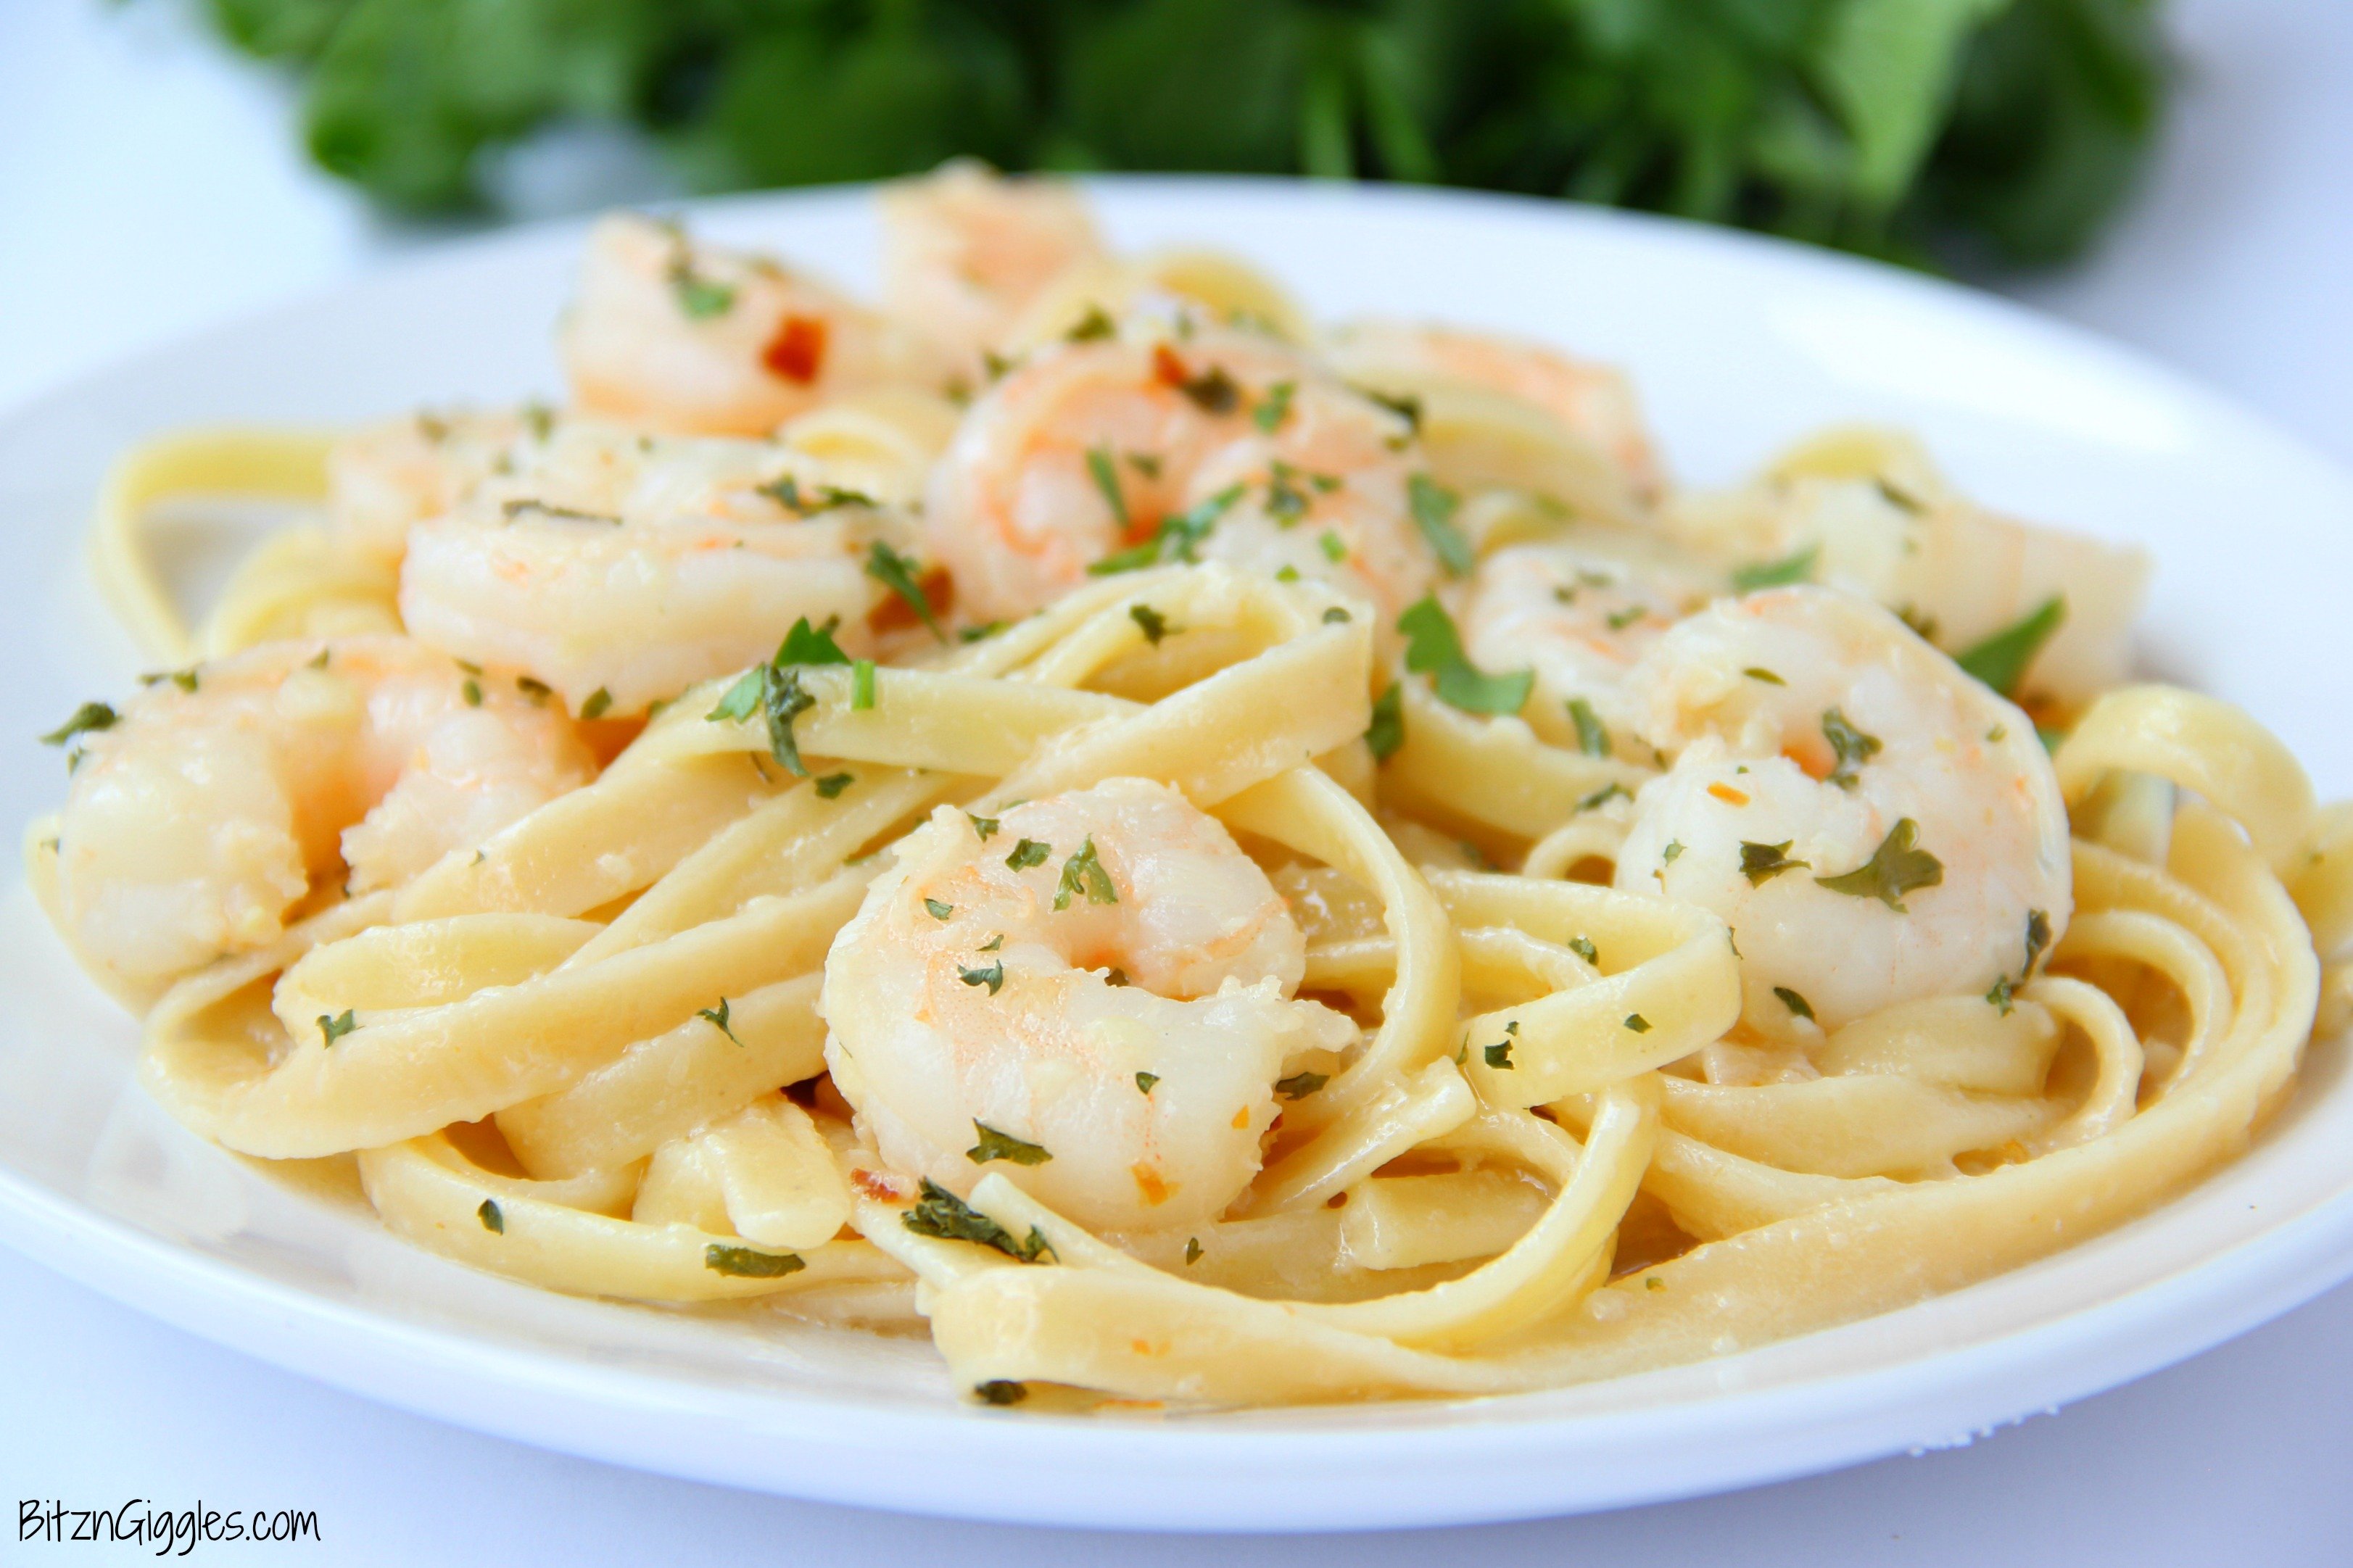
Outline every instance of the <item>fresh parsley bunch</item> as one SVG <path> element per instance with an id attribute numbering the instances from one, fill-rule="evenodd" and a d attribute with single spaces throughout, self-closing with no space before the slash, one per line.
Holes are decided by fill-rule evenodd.
<path id="1" fill-rule="evenodd" d="M 692 184 L 712 189 L 865 179 L 920 171 L 963 153 L 1010 168 L 1233 171 L 1447 183 L 1645 207 L 1916 260 L 1958 245 L 2031 263 L 2074 252 L 2114 208 L 2150 139 L 2168 81 L 2152 0 L 208 0 L 222 32 L 240 47 L 303 72 L 307 142 L 320 163 L 400 206 L 440 209 L 480 201 L 480 154 L 559 119 L 632 121 L 666 143 Z"/>

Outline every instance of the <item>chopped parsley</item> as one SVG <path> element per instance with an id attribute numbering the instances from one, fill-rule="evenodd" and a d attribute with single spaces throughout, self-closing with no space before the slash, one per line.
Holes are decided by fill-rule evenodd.
<path id="1" fill-rule="evenodd" d="M 758 493 L 767 495 L 784 508 L 802 518 L 814 516 L 823 511 L 847 506 L 874 507 L 878 504 L 873 498 L 861 492 L 826 484 L 816 485 L 804 493 L 796 476 L 786 474 L 770 484 L 755 487 Z"/>
<path id="2" fill-rule="evenodd" d="M 1273 384 L 1269 387 L 1265 397 L 1253 411 L 1252 419 L 1259 430 L 1271 435 L 1279 429 L 1289 415 L 1291 402 L 1296 389 L 1296 382 L 1286 380 Z"/>
<path id="3" fill-rule="evenodd" d="M 1579 697 L 1567 700 L 1567 710 L 1577 732 L 1579 751 L 1587 755 L 1599 758 L 1610 755 L 1609 737 L 1606 727 L 1586 698 Z"/>
<path id="4" fill-rule="evenodd" d="M 1005 865 L 1013 869 L 1018 871 L 1042 865 L 1050 856 L 1051 848 L 1050 844 L 1025 837 L 1018 839 L 1016 847 L 1005 858 Z"/>
<path id="5" fill-rule="evenodd" d="M 1357 388 L 1358 393 L 1369 401 L 1400 416 L 1415 435 L 1419 435 L 1423 413 L 1421 401 L 1418 396 L 1410 395 L 1391 395 L 1367 388 Z"/>
<path id="6" fill-rule="evenodd" d="M 462 683 L 461 691 L 465 701 L 469 707 L 480 708 L 483 701 L 483 691 L 479 679 L 470 677 Z"/>
<path id="7" fill-rule="evenodd" d="M 972 824 L 980 841 L 985 843 L 999 830 L 999 820 L 993 817 L 985 817 L 967 812 L 968 819 Z"/>
<path id="8" fill-rule="evenodd" d="M 1124 532 L 1131 527 L 1131 517 L 1122 491 L 1118 476 L 1110 449 L 1103 445 L 1088 448 L 1085 460 L 1092 479 L 1104 499 L 1115 521 Z"/>
<path id="9" fill-rule="evenodd" d="M 1504 1031 L 1507 1037 L 1503 1041 L 1485 1047 L 1482 1053 L 1485 1064 L 1492 1069 L 1504 1070 L 1516 1070 L 1511 1059 L 1512 1049 L 1517 1032 L 1516 1020 L 1506 1024 Z"/>
<path id="10" fill-rule="evenodd" d="M 1082 849 L 1067 858 L 1061 871 L 1052 906 L 1058 911 L 1067 909 L 1073 898 L 1082 894 L 1089 903 L 1116 904 L 1119 900 L 1115 888 L 1107 870 L 1101 863 L 1090 835 L 1083 840 Z"/>
<path id="11" fill-rule="evenodd" d="M 1794 840 L 1770 845 L 1744 841 L 1740 845 L 1741 870 L 1754 888 L 1782 873 L 1794 868 L 1811 868 L 1809 862 L 1788 858 L 1788 853 L 1793 844 Z"/>
<path id="12" fill-rule="evenodd" d="M 814 787 L 819 797 L 829 800 L 837 798 L 848 788 L 856 782 L 854 775 L 847 772 L 841 772 L 814 780 Z"/>
<path id="13" fill-rule="evenodd" d="M 1184 1255 L 1184 1261 L 1188 1267 L 1198 1260 L 1202 1255 L 1203 1250 L 1197 1237 L 1188 1237 Z"/>
<path id="14" fill-rule="evenodd" d="M 1107 970 L 1105 976 L 1105 984 L 1110 986 L 1122 987 L 1130 985 L 1130 980 L 1124 968 L 1113 966 Z"/>
<path id="15" fill-rule="evenodd" d="M 1907 816 L 1899 820 L 1864 865 L 1852 871 L 1831 877 L 1816 877 L 1817 882 L 1831 890 L 1857 897 L 1877 898 L 1897 913 L 1908 912 L 1902 897 L 1912 890 L 1940 885 L 1944 868 L 1933 854 L 1916 847 L 1917 823 Z"/>
<path id="16" fill-rule="evenodd" d="M 2014 695 L 2030 664 L 2065 620 L 2066 607 L 2063 595 L 2054 595 L 2016 623 L 1983 639 L 1954 658 L 1961 668 L 2006 698 Z"/>
<path id="17" fill-rule="evenodd" d="M 517 677 L 515 684 L 519 692 L 534 706 L 543 706 L 553 693 L 552 689 L 544 683 L 526 675 Z"/>
<path id="18" fill-rule="evenodd" d="M 1322 616 L 1322 623 L 1326 625 L 1349 623 L 1352 619 L 1351 614 L 1345 608 L 1337 605 L 1326 606 Z"/>
<path id="19" fill-rule="evenodd" d="M 1398 616 L 1398 629 L 1409 638 L 1405 662 L 1409 671 L 1432 674 L 1435 692 L 1441 700 L 1463 711 L 1493 715 L 1515 714 L 1525 703 L 1534 681 L 1533 670 L 1525 669 L 1503 675 L 1490 675 L 1476 668 L 1465 656 L 1454 622 L 1433 595 L 1427 595 Z"/>
<path id="20" fill-rule="evenodd" d="M 1035 1166 L 1050 1162 L 1052 1157 L 1050 1152 L 1039 1144 L 1021 1140 L 994 1129 L 975 1120 L 974 1124 L 977 1136 L 976 1145 L 965 1152 L 966 1158 L 976 1165 L 1001 1159 L 1022 1166 Z"/>
<path id="21" fill-rule="evenodd" d="M 731 1025 L 731 1010 L 728 999 L 722 996 L 716 1008 L 697 1010 L 697 1016 L 710 1023 L 739 1047 L 744 1044 L 733 1034 Z"/>
<path id="22" fill-rule="evenodd" d="M 1271 464 L 1268 489 L 1267 511 L 1279 527 L 1289 529 L 1305 514 L 1310 503 L 1307 496 L 1294 482 L 1300 471 L 1277 458 Z"/>
<path id="23" fill-rule="evenodd" d="M 1750 563 L 1736 569 L 1731 574 L 1731 585 L 1736 593 L 1745 594 L 1769 587 L 1805 582 L 1810 578 L 1819 554 L 1819 546 L 1810 545 L 1797 552 L 1777 561 Z"/>
<path id="24" fill-rule="evenodd" d="M 1235 411 L 1240 401 L 1240 387 L 1222 367 L 1214 365 L 1196 375 L 1185 376 L 1181 363 L 1177 363 L 1176 389 L 1205 412 L 1216 415 L 1226 415 Z M 1175 363 L 1173 353 L 1168 359 Z"/>
<path id="25" fill-rule="evenodd" d="M 1405 736 L 1401 683 L 1395 683 L 1386 689 L 1371 706 L 1371 719 L 1364 739 L 1376 762 L 1384 762 L 1402 747 Z"/>
<path id="26" fill-rule="evenodd" d="M 1409 500 L 1411 516 L 1451 576 L 1464 576 L 1475 566 L 1475 556 L 1469 542 L 1453 521 L 1461 498 L 1424 473 L 1416 473 L 1409 478 Z"/>
<path id="27" fill-rule="evenodd" d="M 1169 560 L 1196 561 L 1195 548 L 1245 493 L 1245 485 L 1235 483 L 1199 502 L 1187 510 L 1163 519 L 1149 540 L 1092 563 L 1087 569 L 1091 575 L 1106 575 L 1149 567 Z"/>
<path id="28" fill-rule="evenodd" d="M 2028 911 L 2025 931 L 2025 958 L 2021 972 L 2022 977 L 2031 977 L 2038 961 L 2052 941 L 2051 921 L 2046 911 L 2038 909 Z"/>
<path id="29" fill-rule="evenodd" d="M 1064 335 L 1067 342 L 1081 342 L 1108 339 L 1116 334 L 1115 323 L 1099 304 L 1090 303 L 1083 316 Z"/>
<path id="30" fill-rule="evenodd" d="M 1579 813 L 1599 808 L 1616 798 L 1633 799 L 1633 795 L 1621 784 L 1613 782 L 1577 801 L 1575 810 Z"/>
<path id="31" fill-rule="evenodd" d="M 505 1227 L 503 1215 L 501 1205 L 494 1200 L 485 1198 L 476 1210 L 477 1216 L 483 1228 L 491 1233 L 503 1235 Z"/>
<path id="32" fill-rule="evenodd" d="M 2014 984 L 2007 975 L 1999 976 L 1986 994 L 1985 1000 L 1996 1007 L 2002 1016 L 2007 1016 L 2013 1011 Z"/>
<path id="33" fill-rule="evenodd" d="M 1160 457 L 1150 453 L 1133 452 L 1125 455 L 1125 462 L 1146 479 L 1157 479 L 1163 470 Z"/>
<path id="34" fill-rule="evenodd" d="M 673 255 L 668 269 L 668 279 L 679 309 L 689 320 L 702 321 L 723 316 L 732 310 L 736 297 L 733 286 L 699 277 L 682 246 Z"/>
<path id="35" fill-rule="evenodd" d="M 1778 687 L 1787 685 L 1785 679 L 1770 669 L 1761 667 L 1747 667 L 1743 672 L 1747 678 Z"/>
<path id="36" fill-rule="evenodd" d="M 63 746 L 81 734 L 104 731 L 112 727 L 120 720 L 116 710 L 105 702 L 84 702 L 60 728 L 38 737 L 41 743 L 52 746 Z"/>
<path id="37" fill-rule="evenodd" d="M 1599 967 L 1598 947 L 1589 937 L 1580 934 L 1567 943 L 1568 948 L 1590 964 Z"/>
<path id="38" fill-rule="evenodd" d="M 612 695 L 607 688 L 599 686 L 583 703 L 579 716 L 585 721 L 592 721 L 601 718 L 611 707 L 613 700 Z"/>
<path id="39" fill-rule="evenodd" d="M 885 541 L 873 541 L 865 567 L 866 574 L 879 581 L 898 596 L 941 643 L 948 641 L 927 595 L 917 579 L 917 562 L 894 551 Z"/>
<path id="40" fill-rule="evenodd" d="M 1649 1032 L 1652 1026 L 1640 1012 L 1627 1016 L 1623 1022 L 1623 1026 L 1631 1032 L 1641 1034 Z"/>
<path id="41" fill-rule="evenodd" d="M 1024 1263 L 1036 1263 L 1041 1257 L 1053 1258 L 1052 1247 L 1034 1226 L 1024 1241 L 1017 1242 L 1001 1226 L 969 1206 L 954 1194 L 925 1177 L 921 1183 L 921 1200 L 902 1215 L 903 1227 L 915 1234 L 943 1239 L 967 1241 L 991 1247 Z"/>
<path id="42" fill-rule="evenodd" d="M 1826 781 L 1841 788 L 1852 791 L 1857 784 L 1861 766 L 1882 750 L 1883 742 L 1876 737 L 1862 731 L 1851 723 L 1838 707 L 1833 706 L 1822 713 L 1821 729 L 1837 759 L 1836 766 Z"/>
<path id="43" fill-rule="evenodd" d="M 1134 1074 L 1134 1080 L 1140 1093 L 1148 1096 L 1160 1079 L 1159 1075 L 1145 1071 L 1139 1071 Z"/>
<path id="44" fill-rule="evenodd" d="M 876 705 L 876 666 L 872 660 L 858 659 L 852 663 L 852 688 L 851 707 L 853 710 L 871 710 Z"/>
<path id="45" fill-rule="evenodd" d="M 1346 545 L 1335 531 L 1327 529 L 1320 533 L 1317 540 L 1319 548 L 1327 560 L 1336 564 L 1345 562 L 1348 553 Z"/>
<path id="46" fill-rule="evenodd" d="M 1635 605 L 1608 614 L 1605 618 L 1609 630 L 1619 631 L 1643 619 L 1649 613 L 1646 606 Z"/>
<path id="47" fill-rule="evenodd" d="M 965 644 L 975 643 L 997 635 L 1004 630 L 1009 623 L 1000 619 L 992 621 L 979 626 L 965 627 L 957 633 L 959 641 Z"/>
<path id="48" fill-rule="evenodd" d="M 1129 617 L 1137 625 L 1150 645 L 1157 646 L 1169 632 L 1165 616 L 1148 605 L 1138 603 L 1129 606 Z"/>
<path id="49" fill-rule="evenodd" d="M 1273 1087 L 1276 1093 L 1285 1100 L 1302 1100 L 1317 1092 L 1329 1082 L 1329 1074 L 1303 1071 L 1290 1077 L 1278 1080 Z"/>
<path id="50" fill-rule="evenodd" d="M 346 1008 L 340 1016 L 320 1015 L 316 1020 L 325 1046 L 332 1047 L 338 1039 L 352 1033 L 358 1027 L 353 1009 Z"/>
<path id="51" fill-rule="evenodd" d="M 1004 980 L 1004 966 L 1001 959 L 984 968 L 957 968 L 960 981 L 969 986 L 986 985 L 992 996 L 999 993 Z"/>
<path id="52" fill-rule="evenodd" d="M 1678 840 L 1672 840 L 1663 849 L 1662 866 L 1672 864 L 1684 852 L 1685 847 Z"/>
<path id="53" fill-rule="evenodd" d="M 183 692 L 194 694 L 198 689 L 201 678 L 195 667 L 174 671 L 145 674 L 139 677 L 142 686 L 151 687 L 168 680 Z"/>
<path id="54" fill-rule="evenodd" d="M 704 1251 L 704 1266 L 712 1272 L 733 1277 L 765 1279 L 783 1277 L 806 1268 L 806 1262 L 798 1254 L 767 1252 L 750 1247 L 712 1243 L 707 1245 Z"/>
<path id="55" fill-rule="evenodd" d="M 509 523 L 526 513 L 534 513 L 554 520 L 595 523 L 615 527 L 621 527 L 621 518 L 611 514 L 596 512 L 551 503 L 540 500 L 524 498 L 506 500 L 501 505 L 501 516 Z"/>
<path id="56" fill-rule="evenodd" d="M 949 919 L 955 910 L 951 904 L 926 897 L 922 900 L 925 909 L 935 920 L 944 921 Z"/>
<path id="57" fill-rule="evenodd" d="M 1022 1402 L 1028 1395 L 1027 1384 L 1018 1381 L 999 1379 L 984 1382 L 975 1386 L 974 1393 L 983 1403 L 997 1406 L 1009 1406 Z"/>
<path id="58" fill-rule="evenodd" d="M 1774 994 L 1792 1015 L 1811 1021 L 1815 1019 L 1815 1014 L 1810 1004 L 1800 994 L 1790 988 L 1777 985 L 1772 988 Z"/>
<path id="59" fill-rule="evenodd" d="M 807 777 L 807 769 L 800 758 L 792 726 L 798 715 L 818 704 L 800 686 L 798 669 L 802 666 L 846 665 L 850 662 L 833 639 L 830 626 L 812 628 L 806 616 L 797 620 L 772 660 L 749 669 L 730 687 L 706 718 L 712 721 L 743 721 L 758 710 L 765 718 L 772 757 L 796 776 Z"/>

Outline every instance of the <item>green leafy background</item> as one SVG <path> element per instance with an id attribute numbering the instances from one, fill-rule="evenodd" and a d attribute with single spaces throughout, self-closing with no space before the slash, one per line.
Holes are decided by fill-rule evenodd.
<path id="1" fill-rule="evenodd" d="M 2085 245 L 2126 190 L 2161 114 L 2168 79 L 2154 0 L 208 0 L 223 36 L 304 76 L 304 134 L 318 163 L 397 206 L 426 211 L 481 205 L 483 153 L 558 121 L 635 122 L 662 142 L 690 184 L 711 190 L 887 177 L 971 153 L 1008 169 L 1229 171 L 1436 182 L 1619 204 L 1764 229 L 1910 261 L 1982 254 L 2030 265 L 2065 258 Z"/>

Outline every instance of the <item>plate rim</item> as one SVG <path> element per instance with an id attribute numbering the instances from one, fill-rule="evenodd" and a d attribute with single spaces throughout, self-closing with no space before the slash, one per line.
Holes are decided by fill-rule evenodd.
<path id="1" fill-rule="evenodd" d="M 1658 1402 L 1626 1411 L 1513 1414 L 1513 1396 L 1443 1404 L 1479 1406 L 1481 1416 L 1409 1428 L 1242 1428 L 1195 1417 L 1162 1425 L 900 1406 L 817 1391 L 695 1389 L 698 1397 L 815 1461 L 835 1454 L 829 1482 L 779 1475 L 776 1458 L 736 1469 L 683 1459 L 659 1419 L 567 1425 L 567 1408 L 648 1417 L 679 1413 L 674 1379 L 398 1319 L 277 1280 L 122 1220 L 0 1163 L 0 1241 L 126 1306 L 265 1362 L 408 1411 L 553 1449 L 668 1474 L 866 1507 L 1001 1521 L 1151 1530 L 1294 1531 L 1451 1524 L 1526 1518 L 1670 1500 L 1815 1473 L 2000 1426 L 2144 1375 L 2253 1328 L 2353 1276 L 2353 1178 L 2304 1210 L 2123 1294 L 1989 1339 L 1906 1358 L 1903 1393 L 1885 1368 Z M 1841 1412 L 1814 1441 L 1701 1470 L 1589 1494 L 1524 1485 L 1508 1500 L 1391 1498 L 1377 1515 L 1353 1519 L 1198 1498 L 1199 1479 L 1176 1478 L 1180 1497 L 1155 1509 L 1134 1500 L 1125 1483 L 1036 1506 L 1002 1492 L 1008 1449 L 1070 1468 L 1218 1448 L 1226 1468 L 1314 1458 L 1334 1469 L 1405 1447 L 1437 1464 L 1504 1459 L 1544 1427 L 1563 1436 L 1694 1420 L 1797 1434 L 1809 1405 Z M 1778 238 L 1666 217 L 1495 193 L 1427 188 L 1335 187 L 1264 176 L 1127 175 L 1083 180 L 1101 194 L 1139 191 L 1204 200 L 1314 189 L 1319 200 L 1504 211 L 1519 219 L 1716 252 L 2007 322 L 2061 353 L 2161 390 L 2353 497 L 2353 476 L 2298 436 L 2141 350 L 1959 283 Z M 579 235 L 592 218 L 576 215 L 445 240 L 91 365 L 0 406 L 2 428 L 135 373 L 143 363 L 227 345 L 268 322 L 394 278 L 419 279 Z M 892 1484 L 861 1485 L 837 1462 L 841 1450 L 903 1454 L 911 1437 L 991 1458 L 960 1495 L 926 1501 Z M 661 203 L 696 219 L 869 201 L 870 184 Z M 538 1403 L 501 1415 L 442 1386 L 459 1374 L 526 1389 Z M 1920 1442 L 1922 1380 L 1947 1403 L 1979 1413 L 1963 1431 Z M 2049 1396 L 2026 1402 L 1993 1393 L 2039 1368 Z"/>

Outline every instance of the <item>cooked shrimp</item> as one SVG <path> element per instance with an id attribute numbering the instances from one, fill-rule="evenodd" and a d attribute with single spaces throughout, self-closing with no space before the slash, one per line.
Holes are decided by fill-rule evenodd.
<path id="1" fill-rule="evenodd" d="M 930 550 L 954 577 L 959 610 L 978 620 L 1023 616 L 1082 583 L 1109 558 L 1163 535 L 1166 547 L 1261 571 L 1316 577 L 1376 604 L 1386 620 L 1429 591 L 1437 563 L 1407 510 L 1411 431 L 1403 417 L 1341 384 L 1297 353 L 1256 333 L 1222 330 L 1171 339 L 1137 318 L 1118 337 L 1050 345 L 975 403 L 934 475 L 926 508 Z"/>
<path id="2" fill-rule="evenodd" d="M 592 775 L 593 761 L 567 719 L 503 678 L 468 672 L 444 655 L 401 637 L 269 643 L 149 686 L 89 742 L 58 826 L 58 889 L 61 920 L 87 961 L 133 984 L 151 984 L 276 938 L 292 909 L 340 871 L 353 894 L 400 884 L 451 851 L 472 846 Z"/>
<path id="3" fill-rule="evenodd" d="M 884 185 L 878 197 L 883 233 L 882 296 L 884 310 L 941 347 L 974 383 L 984 374 L 984 353 L 997 347 L 1023 309 L 1070 266 L 1104 254 L 1092 217 L 1077 190 L 1054 180 L 1004 178 L 976 161 L 959 158 L 922 178 Z"/>
<path id="4" fill-rule="evenodd" d="M 1474 664 L 1488 669 L 1534 668 L 1534 705 L 1525 711 L 1542 733 L 1602 755 L 1624 751 L 1640 712 L 1624 682 L 1634 664 L 1675 622 L 1704 604 L 1709 595 L 1700 576 L 1647 553 L 1606 552 L 1581 544 L 1549 542 L 1509 546 L 1483 559 L 1472 582 L 1462 621 L 1466 651 Z"/>
<path id="5" fill-rule="evenodd" d="M 2068 823 L 2051 764 L 2027 717 L 1936 653 L 1888 612 L 1839 590 L 1800 585 L 1720 602 L 1666 633 L 1629 678 L 1648 742 L 1673 759 L 1670 771 L 1642 787 L 1616 871 L 1617 887 L 1701 904 L 1730 922 L 1743 963 L 1746 1023 L 1767 1037 L 1796 1042 L 1894 1004 L 1934 995 L 1986 994 L 2005 979 L 2021 983 L 2032 959 L 2063 933 L 2073 905 Z"/>
<path id="6" fill-rule="evenodd" d="M 2129 672 L 2130 634 L 2151 570 L 2145 552 L 2010 519 L 1978 507 L 1951 489 L 1911 440 L 1872 431 L 1832 431 L 1786 456 L 1759 481 L 1729 492 L 1691 492 L 1667 503 L 1659 521 L 1669 538 L 1698 556 L 1733 566 L 1776 563 L 1871 597 L 1896 611 L 1939 647 L 1957 653 L 2024 620 L 2054 597 L 2063 600 L 2063 618 L 2026 672 L 2022 692 L 2078 704 L 2121 682 Z"/>
<path id="7" fill-rule="evenodd" d="M 1327 351 L 1335 370 L 1350 381 L 1388 391 L 1410 392 L 1421 384 L 1452 382 L 1515 397 L 1544 411 L 1613 461 L 1637 496 L 1650 497 L 1661 488 L 1661 474 L 1630 380 L 1617 368 L 1575 359 L 1541 345 L 1495 334 L 1371 319 L 1350 324 L 1334 332 Z"/>
<path id="8" fill-rule="evenodd" d="M 770 258 L 693 244 L 676 227 L 634 216 L 602 218 L 590 232 L 578 291 L 560 332 L 563 354 L 575 399 L 586 412 L 683 433 L 760 435 L 823 402 L 865 387 L 906 382 L 934 388 L 945 379 L 937 357 L 891 323 L 812 279 L 793 273 Z"/>
<path id="9" fill-rule="evenodd" d="M 391 563 L 401 559 L 409 528 L 456 505 L 493 473 L 515 465 L 518 439 L 536 418 L 504 413 L 416 414 L 366 426 L 342 438 L 330 449 L 327 461 L 329 527 L 337 541 L 360 553 Z"/>
<path id="10" fill-rule="evenodd" d="M 410 634 L 460 658 L 514 668 L 554 689 L 572 709 L 633 714 L 699 680 L 738 668 L 767 654 L 796 619 L 836 620 L 841 646 L 861 656 L 875 643 L 870 618 L 898 605 L 864 566 L 875 542 L 912 542 L 909 528 L 873 498 L 829 483 L 830 468 L 774 443 L 731 438 L 642 437 L 605 423 L 566 420 L 535 441 L 510 470 L 483 478 L 461 504 L 410 527 L 400 584 L 400 611 Z"/>
<path id="11" fill-rule="evenodd" d="M 1293 995 L 1304 969 L 1304 939 L 1282 900 L 1218 822 L 1162 784 L 1121 779 L 1002 810 L 993 822 L 944 807 L 900 846 L 897 868 L 879 879 L 828 954 L 823 996 L 829 1068 L 886 1163 L 963 1194 L 989 1166 L 1082 1225 L 1146 1230 L 1199 1221 L 1223 1212 L 1260 1169 L 1261 1138 L 1276 1115 L 1274 1085 L 1304 1060 L 1328 1061 L 1357 1038 L 1346 1017 Z"/>

